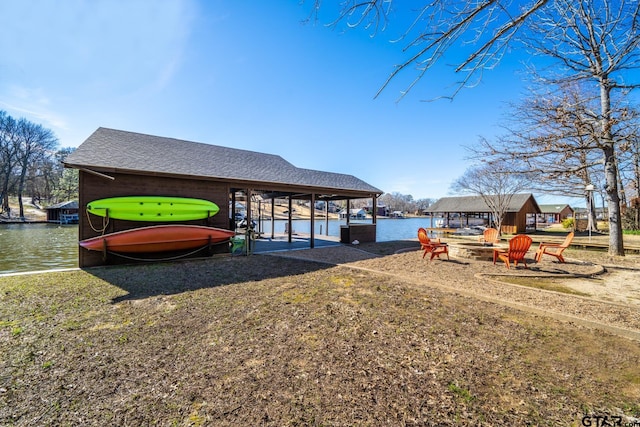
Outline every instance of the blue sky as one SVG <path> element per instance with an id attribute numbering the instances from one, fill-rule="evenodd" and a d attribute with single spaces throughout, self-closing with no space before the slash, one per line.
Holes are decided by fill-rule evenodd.
<path id="1" fill-rule="evenodd" d="M 471 164 L 463 147 L 475 144 L 481 135 L 490 139 L 502 132 L 498 126 L 508 112 L 507 102 L 515 102 L 523 95 L 523 77 L 516 54 L 497 69 L 486 73 L 480 85 L 463 91 L 453 100 L 421 101 L 449 93 L 460 78 L 444 65 L 426 76 L 402 101 L 395 102 L 413 75 L 411 69 L 392 82 L 376 100 L 373 96 L 402 57 L 402 43 L 390 43 L 409 22 L 398 15 L 386 31 L 372 37 L 365 29 L 341 30 L 328 28 L 326 15 L 319 23 L 301 23 L 309 14 L 312 3 L 220 0 L 64 0 L 3 0 L 0 5 L 0 108 L 15 117 L 23 117 L 52 129 L 64 147 L 79 145 L 100 126 L 276 154 L 300 167 L 355 175 L 384 191 L 410 194 L 416 199 L 448 196 L 450 184 Z"/>

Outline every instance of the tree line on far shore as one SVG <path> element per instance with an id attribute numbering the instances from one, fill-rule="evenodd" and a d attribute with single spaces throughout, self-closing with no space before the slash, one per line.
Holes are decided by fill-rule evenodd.
<path id="1" fill-rule="evenodd" d="M 39 124 L 34 123 L 24 118 L 15 119 L 4 111 L 0 110 L 0 215 L 11 218 L 11 209 L 9 205 L 9 196 L 17 196 L 19 207 L 18 217 L 24 218 L 24 197 L 28 198 L 36 206 L 77 199 L 78 195 L 78 187 L 77 170 L 64 169 L 61 163 L 74 148 L 59 148 L 59 141 L 52 131 Z"/>

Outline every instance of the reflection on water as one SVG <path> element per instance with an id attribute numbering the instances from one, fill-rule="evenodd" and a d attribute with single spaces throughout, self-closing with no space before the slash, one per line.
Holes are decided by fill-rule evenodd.
<path id="1" fill-rule="evenodd" d="M 78 267 L 78 230 L 77 225 L 37 224 L 0 224 L 0 274 L 29 271 Z"/>
<path id="2" fill-rule="evenodd" d="M 76 225 L 38 224 L 0 224 L 0 274 L 78 267 L 78 229 Z M 381 242 L 395 240 L 417 239 L 417 228 L 422 227 L 431 227 L 430 218 L 424 218 L 390 219 L 379 219 L 377 223 L 377 241 Z M 294 220 L 292 232 L 309 235 L 310 230 L 310 220 Z M 328 227 L 330 236 L 340 236 L 340 226 L 345 225 L 347 221 L 329 220 Z M 315 224 L 315 233 L 319 235 L 326 234 L 327 224 L 324 220 L 316 219 Z M 286 221 L 278 220 L 274 222 L 275 233 L 285 233 L 285 227 Z M 267 220 L 258 225 L 267 237 L 271 232 L 271 221 Z"/>

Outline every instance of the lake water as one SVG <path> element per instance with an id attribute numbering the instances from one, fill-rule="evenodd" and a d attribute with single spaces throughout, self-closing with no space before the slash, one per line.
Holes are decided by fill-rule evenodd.
<path id="1" fill-rule="evenodd" d="M 7 273 L 77 267 L 78 251 L 78 225 L 39 224 L 0 224 L 0 274 Z"/>
<path id="2" fill-rule="evenodd" d="M 381 242 L 385 241 L 402 240 L 417 238 L 417 229 L 420 227 L 432 227 L 429 216 L 422 218 L 390 219 L 378 219 L 376 229 L 377 241 Z M 310 220 L 294 220 L 292 233 L 310 234 Z M 330 236 L 340 236 L 340 225 L 346 225 L 346 220 L 329 220 L 328 227 Z M 327 228 L 325 219 L 316 219 L 315 224 L 315 235 L 325 235 Z M 271 220 L 265 220 L 256 227 L 268 236 L 271 232 Z M 275 220 L 275 234 L 285 233 L 286 220 Z M 371 221 L 361 221 L 351 220 L 351 224 L 362 223 L 371 223 Z"/>
<path id="3" fill-rule="evenodd" d="M 78 225 L 36 224 L 0 224 L 0 274 L 78 267 Z M 377 226 L 377 241 L 384 241 L 416 239 L 418 227 L 431 227 L 430 217 L 424 218 L 390 219 L 378 219 Z M 310 220 L 293 220 L 293 233 L 310 234 Z M 329 236 L 340 236 L 340 226 L 347 223 L 343 220 L 329 220 Z M 317 219 L 315 223 L 315 232 L 318 237 L 325 234 L 327 228 L 325 220 Z M 285 233 L 286 220 L 276 220 L 274 224 L 275 234 Z M 271 232 L 271 221 L 263 221 L 260 225 L 262 231 L 268 236 Z M 367 221 L 351 221 L 355 223 Z"/>

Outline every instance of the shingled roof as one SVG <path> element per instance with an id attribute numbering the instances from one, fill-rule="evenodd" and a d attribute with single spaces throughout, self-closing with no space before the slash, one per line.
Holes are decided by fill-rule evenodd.
<path id="1" fill-rule="evenodd" d="M 258 188 L 267 189 L 269 185 L 280 184 L 327 190 L 345 190 L 380 195 L 382 191 L 351 175 L 297 168 L 280 156 L 208 144 L 105 128 L 100 127 L 67 158 L 64 163 L 66 167 L 85 169 L 101 172 L 114 172 L 144 174 L 161 174 L 171 176 L 249 182 L 255 183 Z"/>
<path id="2" fill-rule="evenodd" d="M 565 208 L 569 208 L 572 212 L 573 210 L 570 205 L 566 204 L 544 204 L 539 206 L 542 213 L 554 213 L 558 214 L 562 212 Z"/>
<path id="3" fill-rule="evenodd" d="M 79 207 L 78 202 L 76 201 L 64 201 L 66 202 L 61 202 L 56 204 L 45 207 L 45 210 L 58 209 L 78 209 Z"/>
<path id="4" fill-rule="evenodd" d="M 462 196 L 458 197 L 446 197 L 438 200 L 426 209 L 426 212 L 437 213 L 490 213 L 491 209 L 487 205 L 481 196 Z M 537 206 L 532 194 L 527 193 L 513 195 L 507 208 L 506 212 L 519 212 L 529 199 L 533 199 Z"/>

